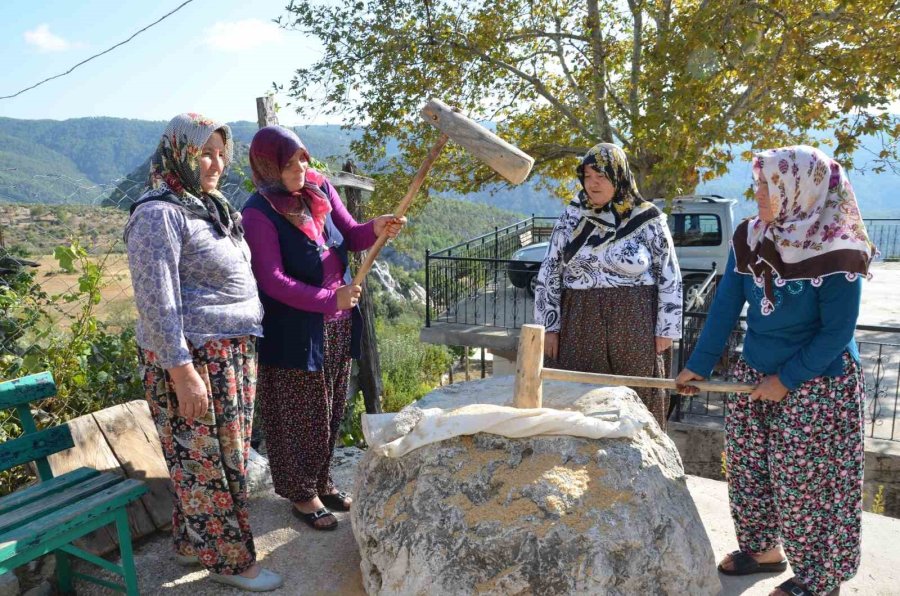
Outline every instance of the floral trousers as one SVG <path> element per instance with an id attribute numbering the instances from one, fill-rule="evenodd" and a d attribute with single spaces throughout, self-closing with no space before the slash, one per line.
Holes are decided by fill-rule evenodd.
<path id="1" fill-rule="evenodd" d="M 213 340 L 193 351 L 193 364 L 209 389 L 210 407 L 206 415 L 196 419 L 179 417 L 177 396 L 169 375 L 159 366 L 155 353 L 145 350 L 139 350 L 146 396 L 159 436 L 174 488 L 173 535 L 176 552 L 183 555 L 196 555 L 207 569 L 218 574 L 239 574 L 253 565 L 257 557 L 249 522 L 246 474 L 252 426 L 256 379 L 256 339 L 251 336 L 231 339 Z"/>
<path id="2" fill-rule="evenodd" d="M 295 502 L 300 502 L 331 493 L 335 489 L 330 472 L 332 457 L 341 422 L 344 417 L 351 366 L 351 319 L 339 319 L 326 322 L 324 329 L 324 363 L 321 371 L 308 371 L 260 365 L 259 390 L 262 420 L 265 432 L 267 451 L 276 494 Z"/>
<path id="3" fill-rule="evenodd" d="M 750 401 L 748 393 L 728 395 L 725 424 L 726 438 L 726 467 L 730 504 L 740 549 L 749 553 L 760 553 L 782 544 L 797 579 L 815 594 L 827 594 L 838 585 L 854 576 L 859 566 L 864 452 L 864 379 L 859 365 L 846 352 L 843 357 L 844 369 L 841 376 L 814 378 L 792 391 L 780 402 Z M 741 359 L 734 365 L 733 376 L 739 382 L 758 383 L 763 376 Z"/>

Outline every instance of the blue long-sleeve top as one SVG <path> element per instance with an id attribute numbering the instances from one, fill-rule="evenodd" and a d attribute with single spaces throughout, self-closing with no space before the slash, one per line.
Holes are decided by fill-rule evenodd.
<path id="1" fill-rule="evenodd" d="M 752 276 L 735 272 L 735 257 L 732 251 L 702 332 L 686 367 L 695 373 L 707 378 L 723 351 L 726 342 L 737 321 L 744 304 L 748 302 L 747 327 L 742 355 L 749 365 L 766 375 L 777 374 L 783 385 L 792 390 L 816 376 L 839 376 L 842 372 L 842 355 L 846 350 L 858 363 L 859 354 L 854 335 L 861 299 L 862 279 L 857 278 L 850 282 L 844 274 L 826 275 L 818 287 L 806 280 L 789 281 L 781 287 L 773 284 L 775 310 L 764 316 L 761 310 L 762 289 L 756 285 Z"/>

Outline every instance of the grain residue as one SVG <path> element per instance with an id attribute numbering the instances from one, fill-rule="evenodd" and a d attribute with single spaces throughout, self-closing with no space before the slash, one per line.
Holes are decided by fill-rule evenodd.
<path id="1" fill-rule="evenodd" d="M 402 491 L 396 492 L 390 496 L 384 505 L 383 511 L 384 513 L 383 517 L 387 521 L 399 522 L 407 518 L 400 519 L 399 517 L 395 518 L 397 515 L 397 508 L 401 500 L 411 495 L 413 490 L 413 483 L 410 482 L 405 485 Z"/>
<path id="2" fill-rule="evenodd" d="M 588 488 L 590 481 L 590 476 L 587 470 L 583 467 L 575 469 L 560 466 L 556 466 L 543 474 L 542 477 L 546 482 L 564 496 L 574 499 L 580 498 Z"/>

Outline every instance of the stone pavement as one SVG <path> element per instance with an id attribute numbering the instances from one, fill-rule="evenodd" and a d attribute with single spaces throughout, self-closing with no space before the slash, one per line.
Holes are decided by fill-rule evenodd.
<path id="1" fill-rule="evenodd" d="M 289 505 L 269 489 L 251 502 L 251 517 L 261 564 L 280 573 L 285 577 L 285 586 L 271 595 L 363 595 L 359 569 L 359 557 L 347 514 L 339 513 L 340 527 L 334 532 L 316 532 L 304 526 L 290 514 Z M 864 513 L 864 522 L 862 567 L 856 577 L 842 587 L 842 595 L 885 596 L 900 594 L 900 550 L 895 547 L 900 538 L 900 520 Z M 239 591 L 210 582 L 205 571 L 177 566 L 174 561 L 168 536 L 158 535 L 137 545 L 135 554 L 142 594 L 151 594 L 196 596 L 239 594 Z M 728 509 L 726 485 L 722 482 L 689 476 L 687 482 L 718 560 L 737 546 Z M 766 596 L 773 587 L 791 576 L 789 571 L 780 576 L 732 578 L 722 577 L 722 596 Z M 361 453 L 354 449 L 338 449 L 336 454 L 335 479 L 339 486 L 349 488 Z M 80 594 L 113 594 L 108 590 L 80 582 L 76 585 Z"/>

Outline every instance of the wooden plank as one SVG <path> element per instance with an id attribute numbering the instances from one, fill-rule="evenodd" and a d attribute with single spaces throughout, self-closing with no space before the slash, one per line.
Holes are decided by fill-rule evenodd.
<path id="1" fill-rule="evenodd" d="M 64 507 L 46 517 L 16 529 L 0 537 L 0 560 L 8 559 L 20 552 L 36 547 L 45 542 L 51 540 L 56 536 L 89 524 L 111 511 L 137 500 L 147 488 L 139 481 L 127 479 L 85 499 L 80 503 Z M 90 511 L 85 515 L 85 510 Z"/>
<path id="2" fill-rule="evenodd" d="M 7 441 L 0 445 L 0 469 L 4 470 L 45 457 L 70 448 L 73 444 L 73 439 L 66 425 L 61 425 L 23 436 L 16 439 Z"/>
<path id="3" fill-rule="evenodd" d="M 56 394 L 56 388 L 51 373 L 43 372 L 0 383 L 0 409 L 4 409 L 50 397 Z"/>
<path id="4" fill-rule="evenodd" d="M 73 434 L 74 446 L 70 449 L 56 454 L 48 458 L 55 476 L 82 467 L 89 467 L 104 472 L 112 472 L 124 477 L 125 474 L 100 429 L 94 417 L 89 414 L 70 420 L 67 424 Z M 99 554 L 104 554 L 116 549 L 117 539 L 114 531 L 105 527 L 88 536 L 79 545 L 86 550 Z M 132 530 L 136 537 L 155 532 L 155 526 L 142 503 L 129 507 L 129 519 Z"/>
<path id="5" fill-rule="evenodd" d="M 136 400 L 117 406 L 92 413 L 99 428 L 127 477 L 142 480 L 148 485 L 148 491 L 141 500 L 155 528 L 162 529 L 170 527 L 172 519 L 172 493 L 170 476 L 156 428 L 151 416 L 149 406 L 145 400 Z"/>
<path id="6" fill-rule="evenodd" d="M 77 469 L 67 474 L 62 475 L 43 482 L 39 482 L 27 488 L 16 491 L 0 499 L 0 515 L 24 506 L 30 503 L 67 489 L 89 478 L 99 475 L 98 471 L 86 467 Z"/>
<path id="7" fill-rule="evenodd" d="M 514 385 L 514 406 L 518 408 L 542 408 L 542 385 L 541 372 L 544 354 L 544 340 L 545 334 L 544 327 L 540 325 L 528 324 L 521 326 L 519 347 L 517 357 L 516 375 Z"/>
<path id="8" fill-rule="evenodd" d="M 337 188 L 345 187 L 372 192 L 375 190 L 375 181 L 371 178 L 344 171 L 329 176 L 329 181 Z"/>
<path id="9" fill-rule="evenodd" d="M 382 375 L 375 328 L 375 320 L 374 305 L 367 283 L 363 283 L 359 306 L 363 319 L 363 324 L 361 342 L 361 353 L 358 363 L 359 371 L 358 378 L 359 386 L 363 394 L 366 412 L 370 414 L 379 413 L 383 410 L 381 402 L 383 392 Z M 357 188 L 349 187 L 344 191 L 347 198 L 347 207 L 353 217 L 358 221 L 363 221 L 362 192 Z M 354 267 L 358 267 L 365 253 L 354 253 L 351 257 Z M 344 172 L 354 176 L 355 166 L 349 159 L 344 166 Z"/>
<path id="10" fill-rule="evenodd" d="M 0 534 L 6 533 L 26 524 L 44 517 L 65 506 L 78 504 L 88 497 L 121 482 L 122 478 L 116 474 L 106 473 L 87 479 L 63 492 L 53 494 L 8 513 L 0 517 Z"/>

